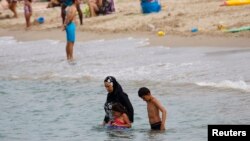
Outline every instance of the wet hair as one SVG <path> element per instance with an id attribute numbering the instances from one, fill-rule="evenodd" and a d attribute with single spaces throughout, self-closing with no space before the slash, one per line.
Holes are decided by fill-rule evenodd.
<path id="1" fill-rule="evenodd" d="M 138 91 L 138 96 L 141 97 L 145 96 L 146 95 L 150 95 L 150 90 L 149 89 L 145 87 L 141 87 Z"/>
<path id="2" fill-rule="evenodd" d="M 127 112 L 124 106 L 123 106 L 119 103 L 114 103 L 112 106 L 112 111 L 119 112 L 123 114 L 123 113 L 127 113 Z"/>

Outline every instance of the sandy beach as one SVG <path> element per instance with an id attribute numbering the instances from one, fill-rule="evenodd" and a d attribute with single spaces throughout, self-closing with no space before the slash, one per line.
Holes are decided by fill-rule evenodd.
<path id="1" fill-rule="evenodd" d="M 249 26 L 250 20 L 250 13 L 249 11 L 250 5 L 238 6 L 219 6 L 224 2 L 221 0 L 161 0 L 162 11 L 158 13 L 147 14 L 147 15 L 141 13 L 140 1 L 131 0 L 115 0 L 116 12 L 112 14 L 90 18 L 84 18 L 84 22 L 83 25 L 78 24 L 77 29 L 77 39 L 83 41 L 97 39 L 110 39 L 120 37 L 125 37 L 130 36 L 139 38 L 144 37 L 149 38 L 152 44 L 159 44 L 169 46 L 248 46 L 249 42 L 250 32 L 246 31 L 234 33 L 227 33 L 218 29 L 218 26 L 222 24 L 225 28 L 236 28 L 244 26 Z M 33 2 L 32 5 L 34 10 L 33 15 L 31 20 L 33 21 L 39 17 L 45 17 L 45 23 L 41 24 L 34 24 L 29 31 L 25 31 L 25 21 L 23 15 L 23 2 L 18 3 L 18 4 L 17 10 L 19 18 L 15 19 L 9 18 L 12 14 L 9 10 L 2 10 L 0 16 L 0 36 L 14 36 L 20 40 L 37 40 L 43 38 L 65 40 L 65 33 L 61 31 L 61 26 L 60 7 L 50 8 L 46 8 L 48 2 Z M 160 38 L 157 34 L 158 31 L 163 31 L 166 35 Z M 191 32 L 192 28 L 197 28 L 199 32 Z M 83 0 L 81 7 L 84 7 L 85 3 Z"/>

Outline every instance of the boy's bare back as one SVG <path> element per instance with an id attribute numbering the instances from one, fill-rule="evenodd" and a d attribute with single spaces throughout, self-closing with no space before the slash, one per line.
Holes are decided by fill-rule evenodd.
<path id="1" fill-rule="evenodd" d="M 141 87 L 138 92 L 138 96 L 142 98 L 143 100 L 147 102 L 147 108 L 149 121 L 152 130 L 165 130 L 165 125 L 167 113 L 166 109 L 163 106 L 154 96 L 152 96 L 149 89 L 145 87 Z M 161 117 L 160 115 L 161 112 Z"/>
<path id="2" fill-rule="evenodd" d="M 153 124 L 161 121 L 160 115 L 159 114 L 159 108 L 156 106 L 159 105 L 159 101 L 154 97 L 152 97 L 150 101 L 147 102 L 147 107 L 149 122 L 151 124 Z"/>

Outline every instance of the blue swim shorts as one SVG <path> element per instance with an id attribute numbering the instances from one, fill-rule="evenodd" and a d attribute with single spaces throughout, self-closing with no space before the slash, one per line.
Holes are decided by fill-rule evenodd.
<path id="1" fill-rule="evenodd" d="M 75 33 L 76 27 L 75 23 L 72 22 L 70 23 L 66 26 L 66 30 L 67 40 L 69 42 L 75 42 Z"/>

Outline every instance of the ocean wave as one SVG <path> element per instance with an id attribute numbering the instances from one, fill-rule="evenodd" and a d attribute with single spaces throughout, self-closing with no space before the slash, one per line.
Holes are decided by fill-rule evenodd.
<path id="1" fill-rule="evenodd" d="M 0 37 L 0 40 L 14 40 L 14 37 L 12 36 L 2 36 L 4 37 Z"/>
<path id="2" fill-rule="evenodd" d="M 205 87 L 209 87 L 224 88 L 234 89 L 241 90 L 248 92 L 250 92 L 250 85 L 248 84 L 244 81 L 240 80 L 241 81 L 235 81 L 225 80 L 223 81 L 215 83 L 217 82 L 198 82 L 194 84 Z"/>
<path id="3" fill-rule="evenodd" d="M 0 77 L 0 80 L 29 80 L 27 81 L 32 80 L 63 80 L 61 81 L 70 80 L 93 80 L 97 78 L 89 74 L 79 74 L 73 75 L 65 74 L 49 73 L 48 74 L 38 75 L 13 75 L 2 77 Z"/>
<path id="4" fill-rule="evenodd" d="M 1 46 L 6 45 L 15 44 L 16 42 L 15 38 L 12 36 L 3 36 L 5 37 L 0 37 L 0 42 Z"/>

